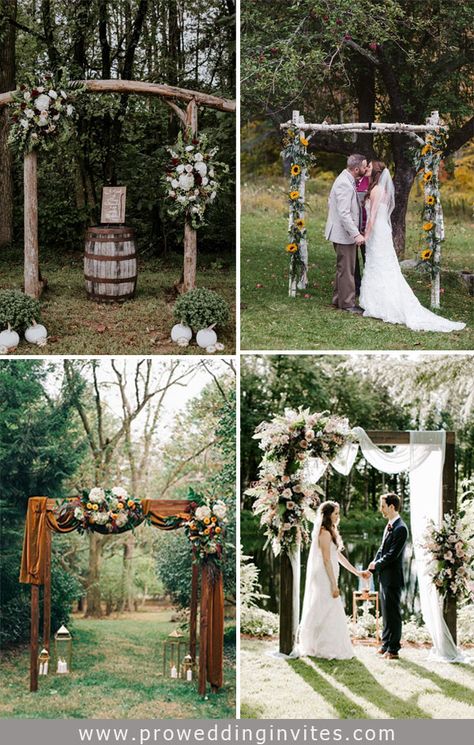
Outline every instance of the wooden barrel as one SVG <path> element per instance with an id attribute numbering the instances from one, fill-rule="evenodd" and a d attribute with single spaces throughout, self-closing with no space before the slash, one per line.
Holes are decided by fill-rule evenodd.
<path id="1" fill-rule="evenodd" d="M 134 230 L 126 227 L 94 227 L 86 229 L 84 267 L 86 291 L 91 299 L 104 302 L 120 302 L 133 297 L 136 289 L 137 273 L 137 262 Z"/>

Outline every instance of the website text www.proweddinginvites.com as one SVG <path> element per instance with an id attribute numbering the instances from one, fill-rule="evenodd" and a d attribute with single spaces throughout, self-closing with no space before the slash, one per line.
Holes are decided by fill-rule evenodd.
<path id="1" fill-rule="evenodd" d="M 79 741 L 85 743 L 136 743 L 140 745 L 168 743 L 239 743 L 251 745 L 266 745 L 270 743 L 337 743 L 342 742 L 353 743 L 395 743 L 395 730 L 391 728 L 355 727 L 349 731 L 343 731 L 340 727 L 322 728 L 310 724 L 298 725 L 283 724 L 275 725 L 270 723 L 248 726 L 236 723 L 217 723 L 204 727 L 174 725 L 174 726 L 127 728 L 88 728 L 78 728 Z"/>

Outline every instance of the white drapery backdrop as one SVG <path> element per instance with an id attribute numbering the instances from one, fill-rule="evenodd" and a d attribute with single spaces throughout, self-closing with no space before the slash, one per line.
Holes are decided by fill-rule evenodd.
<path id="1" fill-rule="evenodd" d="M 469 662 L 468 658 L 457 648 L 443 617 L 443 602 L 429 574 L 430 553 L 422 547 L 423 537 L 430 519 L 440 526 L 442 519 L 442 492 L 446 437 L 445 431 L 429 432 L 410 432 L 410 445 L 396 446 L 392 451 L 384 451 L 375 445 L 362 428 L 356 427 L 353 431 L 358 442 L 347 444 L 330 464 L 341 474 L 348 475 L 354 464 L 359 448 L 364 458 L 374 467 L 383 472 L 393 474 L 405 471 L 409 472 L 411 529 L 418 580 L 422 616 L 434 644 L 429 656 L 442 662 Z M 293 630 L 296 638 L 299 618 L 300 553 L 299 546 L 290 557 L 293 571 Z M 316 459 L 308 459 L 304 469 L 304 478 L 314 483 L 322 477 L 328 465 Z"/>

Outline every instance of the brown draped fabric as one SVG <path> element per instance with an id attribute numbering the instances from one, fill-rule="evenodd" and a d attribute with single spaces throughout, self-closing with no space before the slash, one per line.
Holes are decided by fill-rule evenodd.
<path id="1" fill-rule="evenodd" d="M 203 581 L 207 581 L 208 585 L 208 615 L 207 638 L 207 679 L 212 687 L 220 688 L 223 684 L 223 645 L 224 623 L 224 601 L 223 580 L 222 571 L 212 577 L 209 572 L 203 572 Z"/>
<path id="2" fill-rule="evenodd" d="M 28 502 L 20 574 L 20 582 L 35 585 L 44 585 L 48 569 L 48 550 L 47 531 L 59 533 L 68 533 L 77 529 L 77 523 L 70 512 L 64 512 L 58 515 L 54 510 L 54 501 L 45 497 L 31 497 Z M 211 574 L 207 567 L 202 573 L 202 592 L 207 598 L 208 619 L 207 632 L 207 679 L 212 686 L 218 688 L 223 684 L 223 651 L 224 605 L 223 580 L 221 572 Z M 172 530 L 183 526 L 189 519 L 189 502 L 185 500 L 160 500 L 160 505 L 156 504 L 157 500 L 143 499 L 142 504 L 144 517 L 149 517 L 152 525 L 163 530 Z M 165 519 L 170 517 L 176 518 L 176 522 L 168 526 Z"/>

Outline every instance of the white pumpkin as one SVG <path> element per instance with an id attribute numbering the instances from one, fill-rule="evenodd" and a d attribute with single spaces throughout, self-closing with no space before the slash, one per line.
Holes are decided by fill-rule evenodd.
<path id="1" fill-rule="evenodd" d="M 210 346 L 214 346 L 217 341 L 217 335 L 212 327 L 198 331 L 196 338 L 197 344 L 202 348 L 206 348 Z"/>
<path id="2" fill-rule="evenodd" d="M 171 331 L 171 340 L 177 343 L 181 339 L 185 339 L 189 342 L 192 337 L 192 332 L 191 328 L 184 324 L 181 323 L 174 325 Z"/>
<path id="3" fill-rule="evenodd" d="M 0 346 L 5 347 L 9 351 L 14 349 L 19 345 L 20 338 L 17 332 L 11 329 L 10 325 L 8 325 L 8 328 L 0 333 Z"/>
<path id="4" fill-rule="evenodd" d="M 26 329 L 25 334 L 25 340 L 32 344 L 36 344 L 42 346 L 45 344 L 47 337 L 47 329 L 41 324 L 37 324 L 36 321 L 33 321 L 31 326 Z"/>

